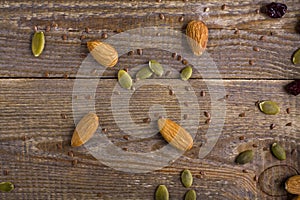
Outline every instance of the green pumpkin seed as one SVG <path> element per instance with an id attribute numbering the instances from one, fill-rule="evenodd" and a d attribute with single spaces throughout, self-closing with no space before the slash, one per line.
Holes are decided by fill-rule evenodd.
<path id="1" fill-rule="evenodd" d="M 153 73 L 148 66 L 147 67 L 143 67 L 142 69 L 137 72 L 136 77 L 138 79 L 146 79 L 152 76 Z"/>
<path id="2" fill-rule="evenodd" d="M 300 64 L 300 47 L 293 55 L 292 60 L 293 64 L 296 64 L 294 65 L 299 64 Z"/>
<path id="3" fill-rule="evenodd" d="M 271 147 L 271 150 L 274 156 L 279 160 L 285 160 L 286 158 L 286 153 L 283 147 L 276 143 L 273 143 Z"/>
<path id="4" fill-rule="evenodd" d="M 242 152 L 237 156 L 236 161 L 236 163 L 239 164 L 244 164 L 248 163 L 252 161 L 254 157 L 254 152 L 251 150 L 247 150 Z"/>
<path id="5" fill-rule="evenodd" d="M 190 66 L 188 66 L 184 68 L 181 72 L 181 79 L 185 81 L 189 79 L 192 75 L 192 67 Z"/>
<path id="6" fill-rule="evenodd" d="M 160 77 L 163 75 L 164 71 L 164 70 L 161 64 L 158 62 L 154 60 L 150 60 L 149 63 L 149 67 L 153 72 L 155 74 Z"/>
<path id="7" fill-rule="evenodd" d="M 43 51 L 45 43 L 45 39 L 44 34 L 43 32 L 35 32 L 32 39 L 32 52 L 35 57 L 38 57 Z"/>
<path id="8" fill-rule="evenodd" d="M 277 103 L 272 101 L 263 101 L 259 103 L 259 107 L 262 112 L 269 115 L 275 115 L 279 113 L 280 111 L 280 109 Z"/>
<path id="9" fill-rule="evenodd" d="M 191 172 L 187 169 L 185 169 L 181 174 L 181 180 L 183 185 L 188 188 L 189 187 L 191 186 L 193 182 L 193 178 Z"/>
<path id="10" fill-rule="evenodd" d="M 188 190 L 190 191 L 186 192 L 185 196 L 185 200 L 196 200 L 196 194 L 195 190 Z"/>
<path id="11" fill-rule="evenodd" d="M 155 196 L 155 200 L 169 200 L 169 193 L 167 187 L 164 185 L 159 185 L 157 189 L 156 190 Z"/>
<path id="12" fill-rule="evenodd" d="M 5 192 L 9 192 L 13 190 L 14 189 L 14 185 L 10 182 L 1 182 L 0 185 L 0 191 Z"/>
<path id="13" fill-rule="evenodd" d="M 118 75 L 118 80 L 121 87 L 126 89 L 130 89 L 132 85 L 132 79 L 130 75 L 124 70 L 119 70 Z"/>

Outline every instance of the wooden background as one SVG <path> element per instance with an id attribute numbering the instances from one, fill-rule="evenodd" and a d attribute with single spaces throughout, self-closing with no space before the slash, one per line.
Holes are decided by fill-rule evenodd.
<path id="1" fill-rule="evenodd" d="M 192 189 L 196 190 L 199 199 L 229 200 L 248 199 L 292 199 L 285 191 L 282 185 L 285 179 L 300 172 L 300 98 L 286 93 L 283 87 L 294 79 L 300 79 L 300 66 L 291 64 L 291 57 L 294 51 L 300 47 L 300 34 L 295 31 L 300 21 L 300 4 L 298 0 L 287 0 L 288 12 L 282 19 L 272 19 L 256 11 L 269 1 L 224 1 L 209 0 L 201 1 L 161 0 L 163 2 L 118 0 L 104 1 L 15 1 L 0 1 L 0 153 L 0 181 L 11 181 L 15 186 L 15 190 L 10 193 L 0 193 L 0 199 L 153 199 L 156 187 L 160 184 L 165 184 L 169 189 L 171 199 L 182 199 L 187 190 L 180 182 L 180 172 L 187 167 L 194 175 L 194 183 Z M 72 148 L 70 142 L 74 127 L 72 108 L 72 97 L 73 87 L 79 67 L 88 54 L 86 42 L 95 39 L 101 39 L 106 33 L 108 37 L 135 28 L 153 26 L 170 27 L 181 32 L 189 21 L 198 18 L 204 20 L 209 29 L 209 39 L 207 51 L 218 67 L 223 80 L 212 77 L 208 82 L 218 88 L 224 85 L 227 96 L 219 101 L 226 102 L 226 117 L 221 136 L 212 151 L 204 159 L 197 158 L 202 146 L 207 141 L 206 132 L 209 127 L 202 112 L 211 110 L 210 94 L 200 74 L 195 73 L 190 81 L 196 93 L 200 108 L 201 117 L 193 149 L 171 163 L 168 167 L 149 173 L 136 174 L 119 171 L 104 165 L 90 154 L 84 147 Z M 128 140 L 124 139 L 125 133 L 115 124 L 111 108 L 112 88 L 117 84 L 116 73 L 121 67 L 133 68 L 154 58 L 166 63 L 178 70 L 184 67 L 181 63 L 171 58 L 172 49 L 167 53 L 155 48 L 155 41 L 152 50 L 144 49 L 144 55 L 121 56 L 119 64 L 115 68 L 106 70 L 99 81 L 95 96 L 90 97 L 86 91 L 81 91 L 88 101 L 95 97 L 95 107 L 100 119 L 100 125 L 107 129 L 106 136 L 117 146 L 128 152 L 150 152 L 167 145 L 159 134 L 143 139 L 129 136 Z M 151 88 L 143 87 L 136 90 L 130 101 L 130 115 L 137 124 L 142 124 L 151 105 L 158 104 L 164 105 L 169 117 L 177 122 L 181 116 L 179 104 L 174 95 L 170 95 L 167 88 L 155 86 Z M 31 42 L 34 26 L 45 31 L 46 45 L 43 53 L 38 59 L 31 54 Z M 256 100 L 267 100 L 277 101 L 282 111 L 276 116 L 267 116 L 260 112 L 255 105 Z M 234 160 L 238 153 L 246 149 L 253 149 L 255 153 L 254 161 L 243 166 L 235 165 Z M 271 155 L 269 148 L 273 141 L 279 141 L 286 150 L 288 158 L 284 161 L 278 161 Z M 204 97 L 199 96 L 201 89 L 208 94 Z M 275 128 L 270 131 L 270 124 L 275 124 Z M 159 18 L 159 14 L 164 14 L 164 19 Z M 192 105 L 187 96 L 187 105 Z M 260 51 L 254 51 L 253 47 L 258 47 Z M 285 111 L 290 107 L 290 115 Z M 240 117 L 240 113 L 245 113 L 245 117 Z M 187 92 L 181 88 L 180 93 Z M 293 126 L 285 126 L 291 122 Z M 225 9 L 220 8 L 226 3 Z M 178 20 L 183 16 L 183 22 Z M 207 6 L 208 12 L 203 11 Z"/>

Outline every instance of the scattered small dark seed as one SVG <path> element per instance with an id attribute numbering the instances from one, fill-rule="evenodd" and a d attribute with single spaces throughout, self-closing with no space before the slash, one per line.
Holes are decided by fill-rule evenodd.
<path id="1" fill-rule="evenodd" d="M 83 40 L 87 37 L 85 35 L 81 35 L 80 38 L 80 40 Z"/>
<path id="2" fill-rule="evenodd" d="M 156 36 L 158 36 L 158 37 L 162 35 L 159 33 L 157 33 Z"/>
<path id="3" fill-rule="evenodd" d="M 56 145 L 58 149 L 62 149 L 62 145 L 63 144 L 59 143 Z"/>
<path id="4" fill-rule="evenodd" d="M 121 149 L 124 151 L 128 151 L 128 148 L 124 147 Z"/>
<path id="5" fill-rule="evenodd" d="M 240 112 L 239 117 L 245 117 L 246 116 L 245 112 L 241 113 Z"/>
<path id="6" fill-rule="evenodd" d="M 184 114 L 183 117 L 184 120 L 188 119 L 188 115 L 186 114 Z"/>
<path id="7" fill-rule="evenodd" d="M 297 150 L 296 149 L 292 149 L 291 154 L 292 155 L 296 154 Z"/>
<path id="8" fill-rule="evenodd" d="M 102 132 L 105 133 L 107 133 L 107 129 L 106 128 L 102 128 Z"/>
<path id="9" fill-rule="evenodd" d="M 236 34 L 240 34 L 240 30 L 237 30 L 233 33 Z"/>
<path id="10" fill-rule="evenodd" d="M 268 151 L 270 149 L 267 147 L 263 147 L 263 151 Z"/>
<path id="11" fill-rule="evenodd" d="M 38 27 L 36 26 L 34 26 L 33 29 L 36 33 L 38 31 Z"/>
<path id="12" fill-rule="evenodd" d="M 171 57 L 172 55 L 172 58 L 175 58 L 177 55 L 177 53 L 172 53 Z"/>
<path id="13" fill-rule="evenodd" d="M 184 21 L 184 17 L 182 16 L 180 16 L 178 21 L 181 22 L 183 22 Z"/>
<path id="14" fill-rule="evenodd" d="M 204 114 L 205 117 L 210 118 L 211 116 L 209 112 L 205 111 Z"/>
<path id="15" fill-rule="evenodd" d="M 141 49 L 137 49 L 137 53 L 138 55 L 142 55 L 143 54 L 143 50 Z"/>
<path id="16" fill-rule="evenodd" d="M 204 10 L 204 12 L 209 12 L 210 9 L 207 7 L 205 7 Z"/>
<path id="17" fill-rule="evenodd" d="M 261 50 L 257 47 L 253 47 L 253 50 L 257 52 L 259 52 Z"/>
<path id="18" fill-rule="evenodd" d="M 201 97 L 207 96 L 206 95 L 205 91 L 201 91 L 200 94 Z"/>
<path id="19" fill-rule="evenodd" d="M 258 176 L 255 175 L 253 179 L 256 183 L 258 180 Z"/>
<path id="20" fill-rule="evenodd" d="M 287 114 L 290 114 L 290 108 L 287 108 L 286 110 Z"/>
<path id="21" fill-rule="evenodd" d="M 134 53 L 134 51 L 129 51 L 127 54 L 128 56 L 132 56 Z"/>
<path id="22" fill-rule="evenodd" d="M 177 58 L 178 61 L 181 61 L 182 60 L 182 56 L 180 55 L 178 55 Z"/>
<path id="23" fill-rule="evenodd" d="M 188 63 L 188 61 L 184 59 L 182 60 L 182 64 L 187 65 Z"/>
<path id="24" fill-rule="evenodd" d="M 69 76 L 68 73 L 64 73 L 64 76 L 62 76 L 66 79 L 68 79 Z"/>
<path id="25" fill-rule="evenodd" d="M 49 77 L 49 72 L 45 72 L 44 75 L 45 77 Z"/>
<path id="26" fill-rule="evenodd" d="M 245 136 L 241 136 L 240 135 L 239 140 L 244 140 L 245 138 Z"/>
<path id="27" fill-rule="evenodd" d="M 248 173 L 250 172 L 246 169 L 243 169 L 242 172 L 244 173 Z"/>
<path id="28" fill-rule="evenodd" d="M 26 141 L 27 140 L 27 136 L 25 134 L 22 138 L 23 141 Z"/>
<path id="29" fill-rule="evenodd" d="M 254 64 L 253 60 L 249 60 L 249 65 L 253 65 Z"/>
<path id="30" fill-rule="evenodd" d="M 261 36 L 260 39 L 261 40 L 265 40 L 265 36 Z"/>
<path id="31" fill-rule="evenodd" d="M 258 145 L 254 143 L 252 146 L 255 148 L 259 147 L 258 146 Z"/>
<path id="32" fill-rule="evenodd" d="M 205 124 L 210 124 L 211 120 L 212 119 L 207 119 L 205 122 Z"/>
<path id="33" fill-rule="evenodd" d="M 3 174 L 5 176 L 9 175 L 9 171 L 6 169 L 4 169 Z"/>
<path id="34" fill-rule="evenodd" d="M 165 76 L 169 76 L 171 73 L 171 71 L 167 71 L 165 74 Z"/>
<path id="35" fill-rule="evenodd" d="M 48 32 L 52 29 L 51 28 L 50 25 L 46 26 L 46 32 Z"/>
<path id="36" fill-rule="evenodd" d="M 224 3 L 221 7 L 222 10 L 225 10 L 227 8 L 225 4 Z"/>
<path id="37" fill-rule="evenodd" d="M 292 122 L 290 122 L 285 125 L 287 126 L 292 126 Z"/>
<path id="38" fill-rule="evenodd" d="M 69 151 L 68 154 L 68 156 L 73 157 L 74 157 L 73 151 Z"/>
<path id="39" fill-rule="evenodd" d="M 199 179 L 202 179 L 204 177 L 201 175 L 197 174 L 195 177 Z"/>
<path id="40" fill-rule="evenodd" d="M 136 89 L 133 85 L 131 88 L 132 91 L 135 91 Z"/>
<path id="41" fill-rule="evenodd" d="M 87 26 L 85 29 L 86 34 L 87 33 L 91 32 L 90 31 L 90 30 Z"/>
<path id="42" fill-rule="evenodd" d="M 68 39 L 66 34 L 65 33 L 62 37 L 63 40 L 67 40 Z"/>
<path id="43" fill-rule="evenodd" d="M 129 135 L 125 135 L 124 134 L 123 139 L 128 140 L 129 140 Z"/>
<path id="44" fill-rule="evenodd" d="M 174 95 L 176 93 L 172 90 L 169 90 L 169 95 Z"/>
<path id="45" fill-rule="evenodd" d="M 61 118 L 63 119 L 67 119 L 67 115 L 63 113 L 61 113 Z"/>
<path id="46" fill-rule="evenodd" d="M 260 9 L 256 9 L 255 12 L 257 14 L 261 13 L 260 12 Z"/>
<path id="47" fill-rule="evenodd" d="M 104 39 L 108 38 L 107 32 L 106 34 L 105 32 L 101 34 L 101 38 Z"/>
<path id="48" fill-rule="evenodd" d="M 191 91 L 191 87 L 187 86 L 184 88 L 188 91 Z"/>
<path id="49" fill-rule="evenodd" d="M 151 121 L 151 119 L 149 118 L 144 118 L 143 121 L 143 123 L 150 123 Z"/>
<path id="50" fill-rule="evenodd" d="M 125 70 L 124 71 L 128 72 L 129 71 L 127 67 L 123 69 Z"/>
<path id="51" fill-rule="evenodd" d="M 161 13 L 160 12 L 159 17 L 162 21 L 163 20 L 165 19 L 165 16 Z"/>
<path id="52" fill-rule="evenodd" d="M 113 31 L 116 33 L 120 33 L 124 31 L 121 29 L 117 29 Z"/>
<path id="53" fill-rule="evenodd" d="M 78 159 L 77 161 L 76 159 L 72 161 L 72 165 L 75 166 L 78 164 Z"/>
<path id="54" fill-rule="evenodd" d="M 274 129 L 276 125 L 272 123 L 270 126 L 270 129 L 273 130 Z"/>

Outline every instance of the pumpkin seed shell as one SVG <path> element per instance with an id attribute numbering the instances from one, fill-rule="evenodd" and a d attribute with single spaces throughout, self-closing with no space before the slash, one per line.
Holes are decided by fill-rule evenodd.
<path id="1" fill-rule="evenodd" d="M 160 77 L 163 75 L 164 71 L 164 70 L 161 64 L 155 60 L 150 60 L 149 63 L 149 67 L 153 72 L 155 74 Z"/>
<path id="2" fill-rule="evenodd" d="M 185 169 L 181 174 L 181 180 L 183 185 L 188 188 L 189 186 L 190 188 L 193 182 L 193 178 L 191 172 L 187 169 Z"/>
<path id="3" fill-rule="evenodd" d="M 45 40 L 44 33 L 40 31 L 36 32 L 35 32 L 32 39 L 32 52 L 35 57 L 38 57 L 43 51 L 45 43 Z"/>
<path id="4" fill-rule="evenodd" d="M 130 75 L 124 70 L 119 70 L 118 75 L 118 80 L 121 87 L 126 89 L 130 89 L 132 85 L 132 79 Z"/>
<path id="5" fill-rule="evenodd" d="M 136 77 L 138 79 L 146 79 L 152 76 L 153 73 L 148 66 L 146 67 L 144 67 L 137 72 Z"/>
<path id="6" fill-rule="evenodd" d="M 248 163 L 252 161 L 254 157 L 254 152 L 251 150 L 247 150 L 242 152 L 237 156 L 236 161 L 236 163 L 239 164 L 244 164 Z"/>
<path id="7" fill-rule="evenodd" d="M 196 194 L 195 190 L 190 190 L 186 192 L 185 196 L 185 200 L 196 200 Z"/>
<path id="8" fill-rule="evenodd" d="M 14 189 L 14 185 L 10 182 L 1 182 L 0 185 L 0 191 L 5 192 L 9 192 L 13 190 Z"/>
<path id="9" fill-rule="evenodd" d="M 300 64 L 300 47 L 293 55 L 292 60 L 293 64 L 296 64 L 294 65 L 299 64 Z"/>
<path id="10" fill-rule="evenodd" d="M 192 67 L 190 66 L 188 66 L 184 68 L 181 72 L 181 79 L 185 81 L 189 79 L 192 75 Z"/>
<path id="11" fill-rule="evenodd" d="M 275 115 L 279 113 L 280 111 L 280 109 L 277 103 L 272 101 L 263 101 L 259 103 L 259 107 L 262 112 L 269 115 Z"/>
<path id="12" fill-rule="evenodd" d="M 277 159 L 281 160 L 285 160 L 286 158 L 286 153 L 283 147 L 276 143 L 273 143 L 271 147 L 271 150 L 273 154 Z"/>
<path id="13" fill-rule="evenodd" d="M 155 200 L 169 200 L 169 193 L 167 187 L 164 185 L 159 185 L 157 189 L 156 190 L 155 196 Z"/>

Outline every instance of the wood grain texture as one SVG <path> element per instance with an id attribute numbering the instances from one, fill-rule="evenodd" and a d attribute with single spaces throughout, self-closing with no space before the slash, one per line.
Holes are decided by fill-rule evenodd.
<path id="1" fill-rule="evenodd" d="M 260 8 L 265 3 L 260 1 L 246 1 L 242 2 L 236 1 L 204 1 L 191 1 L 187 2 L 179 1 L 164 1 L 158 4 L 154 0 L 149 2 L 139 1 L 94 1 L 88 2 L 70 1 L 54 3 L 43 1 L 36 3 L 24 1 L 6 2 L 1 2 L 0 49 L 0 70 L 0 77 L 45 77 L 45 73 L 51 77 L 62 77 L 66 76 L 75 77 L 80 65 L 88 53 L 86 42 L 90 40 L 101 39 L 102 33 L 107 33 L 109 38 L 119 33 L 136 28 L 154 26 L 169 27 L 173 30 L 184 31 L 186 24 L 191 20 L 200 18 L 209 26 L 209 39 L 207 51 L 218 67 L 223 78 L 230 78 L 239 79 L 243 78 L 264 79 L 291 79 L 300 78 L 300 67 L 292 64 L 291 59 L 292 54 L 300 46 L 300 34 L 296 33 L 295 27 L 299 21 L 299 1 L 287 1 L 288 13 L 281 19 L 271 19 L 261 13 L 256 15 L 255 10 Z M 41 30 L 45 30 L 48 25 L 52 29 L 46 33 L 46 47 L 40 58 L 34 58 L 30 51 L 30 42 L 35 24 Z M 120 64 L 134 66 L 149 58 L 143 55 L 140 59 L 123 60 Z M 114 78 L 116 69 L 112 69 L 102 76 Z M 151 52 L 151 57 L 156 58 L 163 53 L 159 49 Z M 153 48 L 156 48 L 156 44 L 166 42 L 153 37 Z M 121 38 L 120 43 L 121 47 L 126 47 L 126 38 Z M 169 54 L 176 50 L 176 46 L 172 45 Z M 159 13 L 164 13 L 164 21 L 159 18 Z M 221 10 L 222 3 L 227 5 L 226 10 Z M 209 13 L 202 10 L 206 7 L 210 7 Z M 178 41 L 178 45 L 185 45 L 185 41 Z M 260 52 L 253 51 L 253 47 L 258 47 Z M 264 41 L 259 40 L 260 36 L 266 36 Z M 183 22 L 179 22 L 180 16 L 184 16 Z M 241 30 L 239 34 L 233 34 L 237 29 Z M 88 34 L 84 29 L 88 27 L 90 30 Z M 61 39 L 63 35 L 67 36 L 66 40 Z M 249 65 L 250 59 L 253 65 Z M 80 38 L 84 35 L 85 39 Z"/>
<path id="2" fill-rule="evenodd" d="M 159 133 L 145 139 L 129 135 L 129 140 L 123 139 L 127 133 L 121 130 L 114 118 L 112 107 L 112 99 L 114 87 L 118 84 L 116 80 L 103 79 L 99 81 L 95 95 L 91 97 L 90 92 L 85 89 L 93 80 L 89 79 L 82 85 L 82 90 L 78 90 L 76 97 L 72 96 L 74 80 L 38 79 L 5 79 L 0 81 L 1 89 L 0 135 L 1 167 L 2 172 L 9 169 L 9 175 L 1 174 L 1 181 L 12 181 L 16 187 L 15 192 L 8 194 L 0 193 L 1 199 L 36 199 L 40 198 L 63 199 L 152 199 L 156 186 L 163 183 L 168 186 L 172 199 L 181 199 L 186 191 L 180 182 L 180 173 L 182 169 L 189 168 L 195 176 L 193 187 L 197 192 L 200 199 L 288 199 L 287 193 L 276 182 L 282 181 L 290 175 L 299 174 L 300 158 L 299 132 L 300 126 L 299 98 L 287 95 L 283 88 L 289 81 L 229 81 L 224 81 L 227 96 L 218 100 L 226 103 L 226 117 L 222 133 L 217 143 L 211 152 L 203 159 L 198 159 L 198 154 L 209 138 L 206 133 L 210 126 L 205 123 L 204 111 L 212 112 L 212 96 L 217 93 L 223 84 L 221 80 L 210 80 L 206 82 L 200 79 L 189 81 L 199 101 L 193 102 L 190 98 L 186 98 L 186 105 L 193 106 L 198 103 L 200 119 L 195 138 L 193 149 L 187 152 L 177 160 L 171 162 L 169 166 L 155 172 L 139 174 L 121 172 L 104 165 L 93 157 L 85 147 L 71 148 L 70 141 L 75 126 L 73 118 L 81 112 L 72 114 L 72 97 L 75 105 L 82 97 L 88 102 L 95 98 L 95 108 L 100 120 L 100 126 L 107 129 L 105 135 L 116 146 L 130 152 L 148 153 L 166 145 Z M 129 102 L 129 112 L 135 124 L 144 125 L 143 119 L 148 117 L 152 106 L 159 104 L 163 106 L 169 118 L 182 123 L 191 119 L 182 120 L 183 110 L 177 97 L 188 92 L 185 87 L 178 86 L 175 96 L 170 94 L 167 86 L 151 84 L 136 89 Z M 269 116 L 261 113 L 255 105 L 256 100 L 271 99 L 277 101 L 281 108 L 281 112 L 276 116 Z M 239 152 L 250 148 L 255 151 L 255 157 L 252 163 L 241 166 L 235 165 L 234 160 Z M 287 160 L 283 161 L 276 160 L 269 151 L 270 144 L 278 140 L 287 151 Z M 119 110 L 118 115 L 127 117 L 125 110 Z M 207 94 L 204 98 L 200 96 L 200 90 L 205 90 Z M 212 90 L 208 91 L 207 84 L 217 86 Z M 273 131 L 269 128 L 271 123 L 277 124 Z M 119 90 L 121 96 L 128 90 Z M 290 108 L 291 114 L 286 113 L 285 108 Z M 293 122 L 291 128 L 285 125 L 289 122 Z M 272 169 L 272 176 L 265 170 Z M 239 117 L 239 113 L 245 113 L 245 117 Z M 152 130 L 148 126 L 144 126 L 146 131 Z M 72 166 L 73 160 L 77 160 L 76 166 Z M 85 112 L 86 106 L 82 105 L 81 110 Z M 72 150 L 74 157 L 67 155 Z M 258 176 L 258 182 L 254 181 L 254 176 Z M 240 136 L 245 136 L 245 140 L 240 140 Z M 212 122 L 216 119 L 212 116 Z M 132 126 L 128 124 L 128 130 Z"/>

